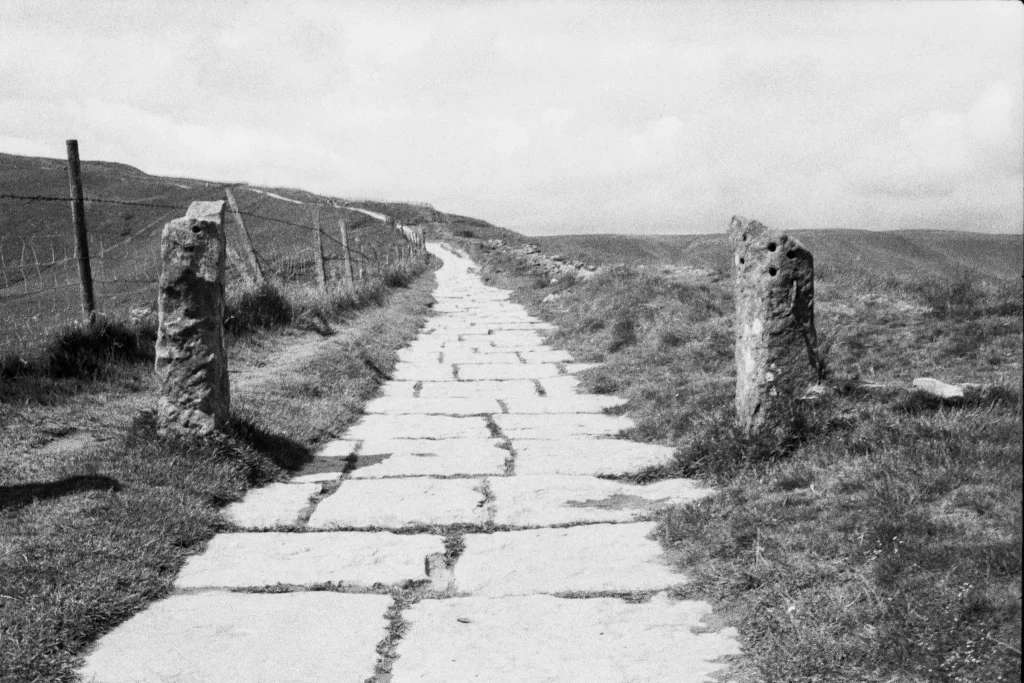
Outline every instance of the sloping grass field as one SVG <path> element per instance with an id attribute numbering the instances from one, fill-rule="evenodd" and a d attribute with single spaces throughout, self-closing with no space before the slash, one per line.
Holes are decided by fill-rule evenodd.
<path id="1" fill-rule="evenodd" d="M 479 249 L 470 238 L 458 242 L 482 263 L 485 276 L 495 285 L 515 288 L 517 299 L 560 328 L 553 340 L 582 360 L 602 363 L 581 375 L 586 391 L 627 396 L 623 411 L 638 422 L 629 438 L 676 446 L 676 460 L 670 467 L 642 473 L 640 481 L 681 476 L 702 478 L 721 489 L 715 497 L 670 511 L 660 523 L 659 535 L 672 560 L 692 579 L 680 596 L 710 600 L 722 618 L 739 629 L 747 663 L 740 679 L 771 681 L 866 681 L 884 683 L 931 681 L 1020 681 L 1021 621 L 1022 360 L 1024 307 L 1019 236 L 912 235 L 921 250 L 873 251 L 855 235 L 826 233 L 807 240 L 816 256 L 817 327 L 829 374 L 796 408 L 802 420 L 795 436 L 781 442 L 745 438 L 732 427 L 734 386 L 731 277 L 727 247 L 719 236 L 697 237 L 670 265 L 712 269 L 703 276 L 653 265 L 610 265 L 586 283 L 568 277 L 554 283 L 500 251 Z M 945 402 L 914 392 L 910 382 L 920 375 L 969 385 L 965 400 Z M 586 258 L 588 238 L 552 238 L 567 256 Z M 640 237 L 626 254 L 641 254 L 652 241 Z M 870 268 L 849 254 L 873 254 Z M 603 246 L 604 260 L 613 260 L 613 250 Z"/>
<path id="2" fill-rule="evenodd" d="M 155 308 L 159 272 L 160 234 L 165 223 L 183 215 L 192 201 L 225 199 L 224 187 L 232 187 L 261 269 L 267 276 L 293 283 L 316 282 L 316 252 L 314 207 L 318 207 L 329 278 L 343 278 L 339 219 L 345 219 L 356 275 L 363 269 L 370 278 L 387 262 L 394 261 L 396 247 L 409 248 L 401 234 L 363 212 L 342 208 L 344 200 L 297 190 L 150 175 L 122 163 L 86 161 L 82 162 L 84 196 L 104 201 L 86 201 L 85 209 L 97 307 L 102 314 L 125 317 L 132 309 Z M 60 326 L 81 317 L 81 298 L 70 204 L 66 201 L 0 199 L 0 307 L 5 325 L 0 328 L 0 354 L 35 348 Z M 66 161 L 0 154 L 0 195 L 63 198 L 69 197 Z M 411 204 L 374 204 L 391 216 L 399 210 L 411 220 L 444 219 L 438 212 L 413 212 Z M 227 209 L 226 226 L 229 248 L 244 258 L 241 227 Z M 228 286 L 245 281 L 249 266 L 229 258 Z"/>

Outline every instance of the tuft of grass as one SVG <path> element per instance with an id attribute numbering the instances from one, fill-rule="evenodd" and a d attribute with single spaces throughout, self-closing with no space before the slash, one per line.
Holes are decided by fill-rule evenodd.
<path id="1" fill-rule="evenodd" d="M 255 332 L 259 330 L 280 328 L 290 323 L 294 317 L 294 310 L 291 301 L 269 280 L 257 286 L 239 286 L 228 291 L 225 312 L 224 326 L 227 333 L 238 335 Z"/>
<path id="2" fill-rule="evenodd" d="M 27 358 L 11 355 L 0 360 L 0 378 L 27 376 L 58 378 L 92 379 L 99 377 L 108 366 L 117 363 L 125 364 L 152 363 L 155 357 L 156 328 L 155 321 L 149 320 L 136 322 L 100 317 L 93 322 L 85 324 L 73 324 L 62 327 L 55 333 L 39 352 Z"/>

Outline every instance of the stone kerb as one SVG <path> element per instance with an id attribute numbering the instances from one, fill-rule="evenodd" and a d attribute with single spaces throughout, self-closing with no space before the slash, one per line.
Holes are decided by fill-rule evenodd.
<path id="1" fill-rule="evenodd" d="M 162 268 L 159 285 L 159 320 L 155 367 L 161 389 L 158 404 L 158 421 L 161 429 L 196 434 L 206 434 L 221 427 L 227 421 L 230 405 L 230 393 L 223 327 L 226 242 L 224 228 L 224 201 L 192 202 L 185 217 L 168 222 L 162 231 L 161 252 Z"/>
<path id="2" fill-rule="evenodd" d="M 801 386 L 813 381 L 816 347 L 813 300 L 813 256 L 798 241 L 758 222 L 737 216 L 732 218 L 729 235 L 734 251 L 736 314 L 736 334 L 735 357 L 737 374 L 736 399 L 737 422 L 745 432 L 787 432 L 791 427 L 795 395 Z"/>

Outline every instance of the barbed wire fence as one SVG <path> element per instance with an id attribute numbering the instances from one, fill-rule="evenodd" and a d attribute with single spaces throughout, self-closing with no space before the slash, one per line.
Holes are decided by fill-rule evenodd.
<path id="1" fill-rule="evenodd" d="M 276 285 L 307 285 L 324 289 L 341 286 L 352 290 L 386 278 L 389 273 L 422 256 L 425 242 L 422 230 L 386 217 L 383 225 L 368 215 L 363 222 L 350 218 L 357 210 L 338 200 L 300 201 L 245 186 L 204 185 L 195 193 L 180 193 L 172 201 L 84 195 L 88 256 L 97 314 L 103 317 L 131 319 L 154 315 L 160 274 L 160 234 L 167 221 L 183 216 L 192 200 L 224 199 L 232 188 L 250 190 L 258 198 L 256 210 L 245 207 L 225 211 L 229 258 L 228 286 L 252 286 L 268 280 Z M 69 205 L 75 199 L 51 194 L 0 193 L 0 209 L 10 227 L 0 234 L 0 356 L 24 356 L 39 348 L 59 327 L 86 324 L 92 315 L 82 307 L 83 282 Z M 284 210 L 276 210 L 272 202 L 285 205 Z"/>

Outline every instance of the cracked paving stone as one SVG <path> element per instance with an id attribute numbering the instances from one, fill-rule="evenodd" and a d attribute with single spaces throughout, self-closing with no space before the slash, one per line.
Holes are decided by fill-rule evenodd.
<path id="1" fill-rule="evenodd" d="M 487 520 L 481 479 L 438 479 L 427 477 L 348 480 L 334 493 L 321 501 L 309 519 L 308 526 L 312 529 L 351 528 L 381 528 L 398 529 L 413 526 L 465 524 L 482 524 Z"/>
<path id="2" fill-rule="evenodd" d="M 157 602 L 102 637 L 86 658 L 81 679 L 93 683 L 229 683 L 237 681 L 256 683 L 335 683 L 339 681 L 362 681 L 373 675 L 377 659 L 376 646 L 384 637 L 389 625 L 385 615 L 393 600 L 389 596 L 340 594 L 332 592 L 264 594 L 212 592 L 194 595 L 176 595 Z"/>
<path id="3" fill-rule="evenodd" d="M 713 490 L 700 487 L 695 481 L 688 479 L 671 479 L 646 485 L 637 485 L 585 476 L 540 475 L 536 476 L 494 477 L 487 479 L 493 498 L 491 506 L 495 511 L 492 521 L 497 525 L 511 527 L 531 527 L 603 522 L 631 522 L 649 518 L 660 509 L 697 500 L 712 494 Z"/>
<path id="4" fill-rule="evenodd" d="M 455 580 L 459 591 L 473 595 L 490 597 L 512 595 L 551 594 L 574 592 L 619 592 L 660 590 L 687 582 L 685 577 L 671 570 L 664 560 L 660 544 L 648 537 L 657 525 L 652 522 L 625 524 L 597 524 L 577 527 L 500 532 L 489 534 L 468 534 L 464 537 L 465 549 L 455 566 Z"/>
<path id="5" fill-rule="evenodd" d="M 485 438 L 491 436 L 484 417 L 464 417 L 429 415 L 377 415 L 366 415 L 345 433 L 345 437 L 352 440 L 369 439 L 385 437 L 393 439 L 438 439 L 461 438 Z"/>
<path id="6" fill-rule="evenodd" d="M 634 421 L 627 417 L 589 414 L 555 414 L 547 415 L 525 414 L 511 414 L 495 415 L 493 419 L 505 435 L 511 439 L 557 439 L 575 435 L 584 436 L 613 436 L 626 429 L 635 427 Z"/>
<path id="7" fill-rule="evenodd" d="M 495 598 L 424 599 L 402 614 L 409 628 L 397 648 L 399 656 L 392 669 L 392 683 L 449 683 L 453 681 L 484 681 L 491 683 L 693 683 L 719 681 L 731 658 L 740 654 L 737 631 L 731 627 L 711 632 L 704 621 L 712 610 L 707 604 L 690 601 L 674 601 L 660 593 L 644 603 L 630 603 L 618 598 L 567 599 L 543 595 Z"/>
<path id="8" fill-rule="evenodd" d="M 236 526 L 248 529 L 258 529 L 289 525 L 296 523 L 300 515 L 308 506 L 311 498 L 320 492 L 322 487 L 319 483 L 289 483 L 274 483 L 250 490 L 241 501 L 229 505 L 222 511 L 225 519 Z"/>
<path id="9" fill-rule="evenodd" d="M 258 532 L 218 534 L 210 541 L 205 552 L 189 558 L 175 582 L 177 589 L 204 588 L 255 588 L 286 584 L 300 586 L 334 582 L 350 583 L 369 587 L 377 583 L 392 585 L 427 579 L 424 563 L 427 555 L 444 551 L 443 540 L 440 536 L 421 534 L 396 535 L 390 532 L 330 532 L 308 533 Z"/>
<path id="10" fill-rule="evenodd" d="M 633 442 L 619 439 L 595 439 L 579 438 L 546 440 L 536 439 L 513 440 L 512 445 L 516 453 L 516 473 L 522 475 L 555 474 L 605 476 L 617 476 L 633 474 L 648 468 L 664 466 L 673 461 L 674 449 L 665 446 Z"/>

